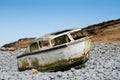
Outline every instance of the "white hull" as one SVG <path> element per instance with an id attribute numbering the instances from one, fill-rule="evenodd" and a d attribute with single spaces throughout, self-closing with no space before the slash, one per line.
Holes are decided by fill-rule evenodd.
<path id="1" fill-rule="evenodd" d="M 42 71 L 54 71 L 55 68 L 59 66 L 62 66 L 62 62 L 65 66 L 66 65 L 72 64 L 72 61 L 69 60 L 79 59 L 80 61 L 81 57 L 84 57 L 85 59 L 88 58 L 88 53 L 90 49 L 90 44 L 91 40 L 89 38 L 87 39 L 81 40 L 74 42 L 68 43 L 70 44 L 61 45 L 56 47 L 51 50 L 51 49 L 43 51 L 32 53 L 26 55 L 20 56 L 18 58 L 18 68 L 21 70 L 32 68 L 35 68 Z M 48 68 L 52 66 L 53 67 L 52 70 Z M 81 62 L 83 60 L 82 58 Z M 75 62 L 74 60 L 73 62 Z M 57 62 L 57 66 L 56 64 Z M 67 62 L 69 63 L 66 63 Z"/>

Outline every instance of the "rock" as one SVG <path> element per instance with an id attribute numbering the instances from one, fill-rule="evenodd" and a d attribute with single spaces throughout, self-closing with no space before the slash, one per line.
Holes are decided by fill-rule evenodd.
<path id="1" fill-rule="evenodd" d="M 32 69 L 31 72 L 31 74 L 38 74 L 38 70 L 34 69 Z"/>

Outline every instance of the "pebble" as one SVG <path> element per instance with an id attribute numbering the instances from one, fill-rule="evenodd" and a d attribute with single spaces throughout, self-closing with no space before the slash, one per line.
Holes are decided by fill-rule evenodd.
<path id="1" fill-rule="evenodd" d="M 24 49 L 20 49 L 15 51 L 0 51 L 0 80 L 120 80 L 120 43 L 108 43 L 110 44 L 104 43 L 98 43 L 96 44 L 91 44 L 90 57 L 89 62 L 88 60 L 85 64 L 85 67 L 79 68 L 81 69 L 71 68 L 70 70 L 54 72 L 37 72 L 37 74 L 31 75 L 31 70 L 28 70 L 20 72 L 17 69 L 17 61 L 16 57 L 21 54 L 23 53 Z"/>

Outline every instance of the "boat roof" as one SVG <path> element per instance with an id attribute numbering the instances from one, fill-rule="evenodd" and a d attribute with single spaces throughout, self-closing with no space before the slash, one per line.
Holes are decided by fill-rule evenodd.
<path id="1" fill-rule="evenodd" d="M 63 34 L 68 34 L 68 33 L 76 31 L 81 30 L 80 28 L 70 28 L 72 29 L 68 29 L 57 31 L 58 32 L 49 33 L 43 36 L 38 38 L 33 41 L 34 42 L 42 40 L 47 40 L 52 39 L 58 36 L 65 35 Z"/>

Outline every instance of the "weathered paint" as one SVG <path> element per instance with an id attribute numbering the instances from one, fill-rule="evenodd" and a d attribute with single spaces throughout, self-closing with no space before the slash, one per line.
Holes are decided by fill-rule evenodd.
<path id="1" fill-rule="evenodd" d="M 54 50 L 43 52 L 44 53 L 30 55 L 18 58 L 18 68 L 21 70 L 32 68 L 35 68 L 41 71 L 53 71 L 63 68 L 67 67 L 72 65 L 73 66 L 77 64 L 78 65 L 83 63 L 87 61 L 88 59 L 89 52 L 90 48 L 90 44 L 91 40 L 92 39 L 88 38 L 86 39 L 85 39 L 81 41 L 71 42 L 71 43 L 67 45 L 67 47 L 62 48 Z"/>

